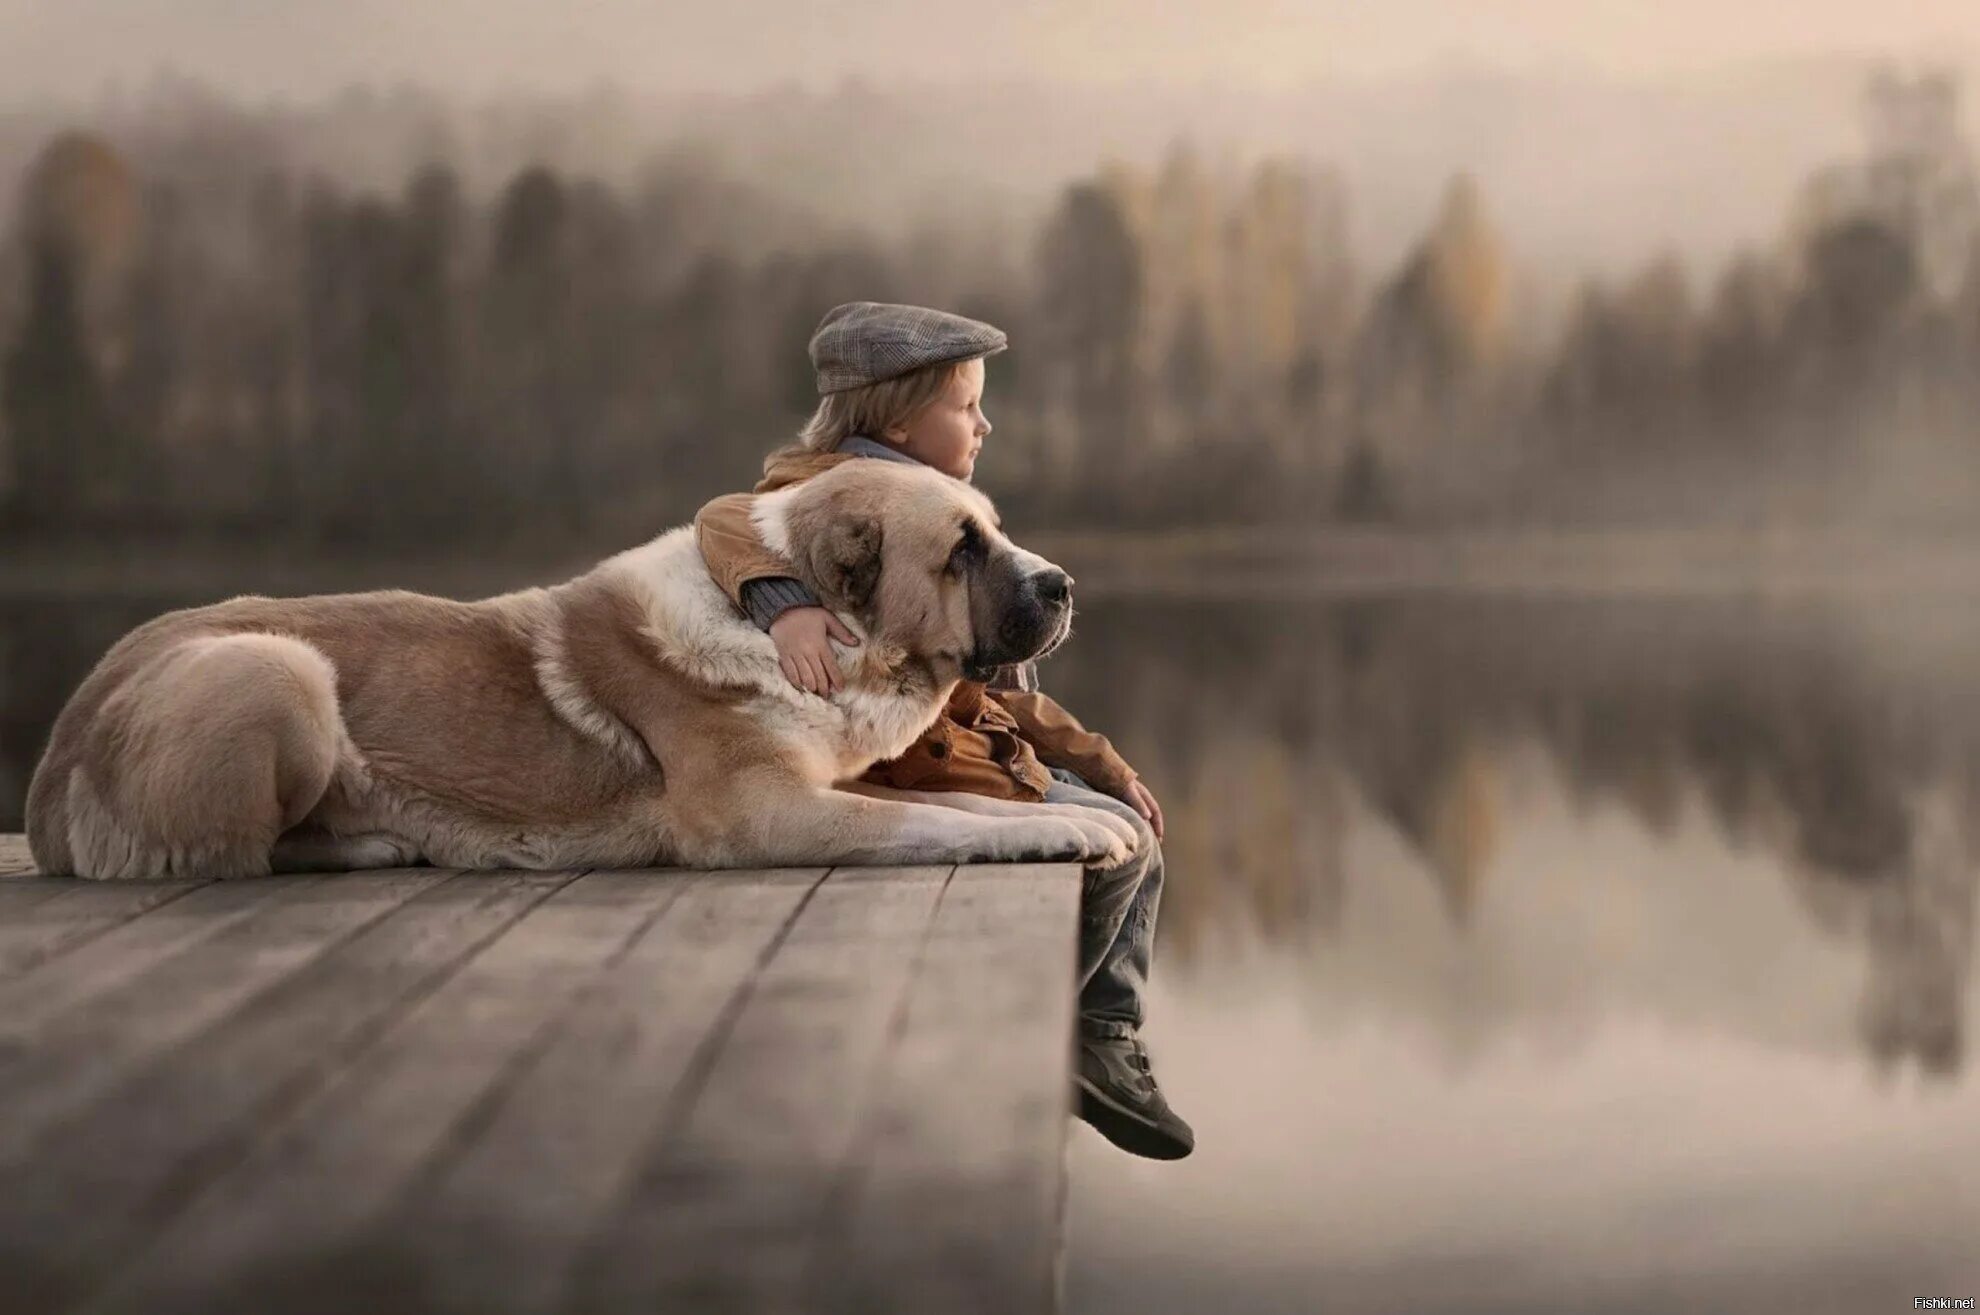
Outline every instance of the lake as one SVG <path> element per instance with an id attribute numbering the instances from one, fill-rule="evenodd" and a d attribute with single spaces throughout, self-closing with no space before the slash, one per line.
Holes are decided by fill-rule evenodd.
<path id="1" fill-rule="evenodd" d="M 1913 1296 L 1980 1296 L 1980 1096 L 1969 1070 L 1976 843 L 1980 827 L 1980 626 L 1964 599 L 1523 599 L 1429 594 L 1332 602 L 1097 606 L 1046 684 L 1129 752 L 1166 805 L 1169 876 L 1148 1038 L 1165 1089 L 1200 1137 L 1195 1157 L 1173 1165 L 1138 1163 L 1075 1129 L 1068 1309 L 1079 1312 L 1675 1312 L 1767 1305 L 1826 1312 L 1912 1309 Z"/>
<path id="2" fill-rule="evenodd" d="M 1044 667 L 1046 687 L 1124 750 L 1166 805 L 1169 873 L 1148 1034 L 1159 1077 L 1200 1138 L 1195 1157 L 1172 1165 L 1135 1161 L 1075 1126 L 1067 1303 L 1072 1312 L 1673 1312 L 1777 1303 L 1807 1312 L 1911 1309 L 1914 1296 L 1980 1296 L 1980 1094 L 1969 1072 L 1980 763 L 1980 621 L 1966 598 L 1665 593 L 1557 598 L 1449 592 L 1313 598 L 1266 589 L 1232 600 L 1113 597 L 1086 606 L 1074 641 Z M 67 690 L 123 629 L 184 599 L 0 602 L 0 828 L 15 830 L 32 756 Z"/>

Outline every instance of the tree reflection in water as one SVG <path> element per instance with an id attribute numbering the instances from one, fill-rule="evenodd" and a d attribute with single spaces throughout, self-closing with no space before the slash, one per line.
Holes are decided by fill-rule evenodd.
<path id="1" fill-rule="evenodd" d="M 1170 820 L 1170 880 L 1162 922 L 1165 960 L 1185 967 L 1216 937 L 1241 927 L 1273 946 L 1321 954 L 1339 931 L 1349 895 L 1344 837 L 1358 812 L 1376 818 L 1400 840 L 1460 935 L 1502 880 L 1508 794 L 1533 760 L 1578 819 L 1619 807 L 1653 841 L 1671 842 L 1688 807 L 1700 810 L 1734 852 L 1765 855 L 1824 934 L 1863 946 L 1868 967 L 1856 1020 L 1866 1052 L 1887 1071 L 1911 1059 L 1927 1074 L 1957 1074 L 1964 1057 L 1964 999 L 1974 942 L 1974 838 L 1980 831 L 1980 701 L 1964 677 L 1980 655 L 1980 625 L 1965 627 L 1943 607 L 1713 600 L 1544 600 L 1426 595 L 1281 604 L 1123 601 L 1087 607 L 1075 642 L 1045 670 L 1047 688 L 1118 742 L 1161 794 Z"/>

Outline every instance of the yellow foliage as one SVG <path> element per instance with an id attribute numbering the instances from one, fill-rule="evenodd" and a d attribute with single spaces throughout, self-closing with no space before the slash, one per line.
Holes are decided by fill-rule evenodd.
<path id="1" fill-rule="evenodd" d="M 1449 184 L 1441 209 L 1423 247 L 1433 308 L 1447 345 L 1454 349 L 1457 361 L 1467 367 L 1489 365 L 1501 357 L 1505 342 L 1505 325 L 1510 276 L 1503 242 L 1488 217 L 1478 187 L 1469 174 L 1460 174 Z"/>
<path id="2" fill-rule="evenodd" d="M 136 190 L 128 167 L 109 144 L 96 135 L 74 132 L 57 137 L 46 146 L 31 169 L 23 197 L 22 224 L 30 242 L 52 242 L 76 264 L 86 278 L 97 278 L 121 266 L 130 253 L 137 217 Z"/>

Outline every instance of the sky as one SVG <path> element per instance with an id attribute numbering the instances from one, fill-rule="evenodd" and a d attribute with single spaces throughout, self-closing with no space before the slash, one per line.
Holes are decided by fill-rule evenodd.
<path id="1" fill-rule="evenodd" d="M 746 91 L 789 83 L 824 88 L 855 75 L 877 85 L 927 83 L 962 86 L 990 80 L 1212 82 L 1274 88 L 1338 78 L 1379 78 L 1455 62 L 1519 70 L 1567 69 L 1630 78 L 1654 78 L 1761 60 L 1872 53 L 1971 61 L 1980 49 L 1980 4 L 1967 0 L 1387 0 L 1379 5 L 1357 0 L 1228 0 L 1190 5 L 1149 0 L 1006 0 L 968 5 L 951 0 L 570 0 L 556 5 L 505 0 L 0 0 L 0 102 L 43 96 L 86 99 L 111 86 L 140 84 L 162 68 L 244 96 L 314 97 L 356 81 L 411 82 L 469 95 L 516 91 L 565 92 L 610 82 L 635 91 Z"/>

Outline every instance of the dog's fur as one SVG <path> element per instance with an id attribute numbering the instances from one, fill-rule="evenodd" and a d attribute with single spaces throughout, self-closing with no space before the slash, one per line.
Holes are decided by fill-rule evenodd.
<path id="1" fill-rule="evenodd" d="M 453 867 L 722 866 L 1056 859 L 1122 862 L 1135 844 L 1132 828 L 1100 810 L 834 787 L 907 748 L 940 712 L 959 677 L 1049 650 L 1070 626 L 1069 580 L 1054 565 L 1009 543 L 982 495 L 931 470 L 860 460 L 758 500 L 756 526 L 864 642 L 839 653 L 845 688 L 829 700 L 794 689 L 781 673 L 771 640 L 738 612 L 710 578 L 686 527 L 616 556 L 566 584 L 464 603 L 399 591 L 280 600 L 252 596 L 165 615 L 131 632 L 107 654 L 62 711 L 30 788 L 26 821 L 31 850 L 44 871 L 116 878 L 396 866 L 421 861 Z"/>

